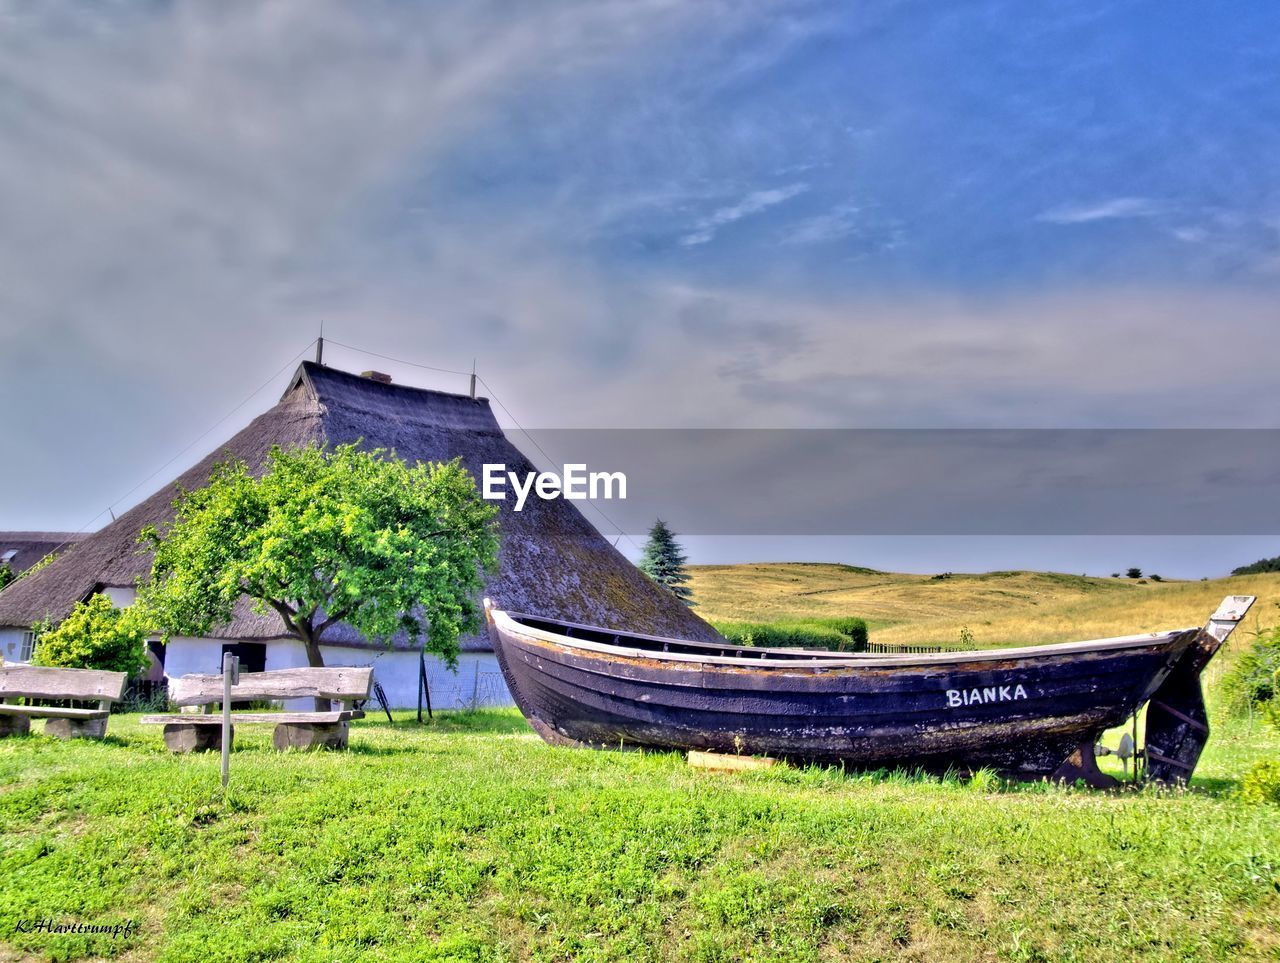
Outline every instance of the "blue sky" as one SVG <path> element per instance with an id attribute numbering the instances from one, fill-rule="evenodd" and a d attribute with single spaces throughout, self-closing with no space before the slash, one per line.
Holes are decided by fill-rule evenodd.
<path id="1" fill-rule="evenodd" d="M 524 424 L 543 426 L 1275 427 L 1280 265 L 1280 82 L 1280 9 L 1269 3 L 766 2 L 368 3 L 305 2 L 104 4 L 0 2 L 0 381 L 11 401 L 3 438 L 22 466 L 0 480 L 0 527 L 79 528 L 108 505 L 127 508 L 131 489 L 258 388 L 318 333 L 408 360 L 480 373 Z M 212 444 L 270 403 L 283 374 L 208 438 Z M 462 379 L 381 363 L 402 380 L 458 390 Z M 953 549 L 919 547 L 919 567 L 957 568 Z M 370 361 L 334 348 L 330 360 L 363 369 Z M 1055 568 L 1050 546 L 1033 561 Z"/>

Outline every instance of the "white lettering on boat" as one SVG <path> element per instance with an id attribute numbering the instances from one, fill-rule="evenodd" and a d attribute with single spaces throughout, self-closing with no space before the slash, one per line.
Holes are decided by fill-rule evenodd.
<path id="1" fill-rule="evenodd" d="M 1010 686 L 992 686 L 968 689 L 946 689 L 947 706 L 953 708 L 1003 701 L 1011 701 L 1029 698 L 1025 687 L 1020 684 Z"/>

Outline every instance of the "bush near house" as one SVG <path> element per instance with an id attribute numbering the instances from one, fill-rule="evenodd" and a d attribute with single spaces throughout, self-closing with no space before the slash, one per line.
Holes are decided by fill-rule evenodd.
<path id="1" fill-rule="evenodd" d="M 34 625 L 35 647 L 32 661 L 35 665 L 120 671 L 135 675 L 147 665 L 146 644 L 148 633 L 144 611 L 134 606 L 124 610 L 114 607 L 107 595 L 97 594 L 77 604 L 70 614 L 57 625 L 47 619 Z"/>

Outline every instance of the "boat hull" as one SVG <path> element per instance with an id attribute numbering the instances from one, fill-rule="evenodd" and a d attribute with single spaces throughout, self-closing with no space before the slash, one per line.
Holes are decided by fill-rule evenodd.
<path id="1" fill-rule="evenodd" d="M 620 646 L 585 647 L 548 629 L 545 619 L 532 628 L 501 612 L 490 624 L 495 651 L 513 697 L 535 730 L 549 742 L 597 747 L 638 747 L 772 755 L 802 762 L 838 763 L 871 768 L 906 766 L 934 770 L 991 768 L 1023 778 L 1054 775 L 1077 747 L 1091 745 L 1104 730 L 1122 723 L 1155 692 L 1172 668 L 1201 635 L 1198 629 L 1177 630 L 1094 651 L 1045 646 L 1018 657 L 1010 649 L 995 659 L 978 652 L 912 659 L 846 656 L 809 663 L 750 665 L 741 659 L 700 658 L 696 652 L 675 658 Z"/>

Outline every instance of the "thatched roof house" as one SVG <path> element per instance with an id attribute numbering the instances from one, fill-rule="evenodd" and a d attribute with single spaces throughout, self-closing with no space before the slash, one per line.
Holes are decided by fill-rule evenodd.
<path id="1" fill-rule="evenodd" d="M 192 489 L 206 483 L 213 464 L 233 456 L 253 465 L 261 464 L 273 445 L 337 444 L 360 441 L 365 447 L 392 449 L 407 461 L 436 461 L 459 457 L 478 480 L 486 463 L 505 463 L 509 470 L 525 473 L 535 468 L 503 434 L 486 399 L 397 385 L 307 362 L 301 365 L 277 404 L 179 478 L 59 556 L 51 565 L 0 592 L 0 631 L 21 629 L 46 616 L 64 617 L 78 601 L 97 591 L 107 591 L 116 599 L 130 600 L 137 579 L 149 572 L 150 558 L 136 543 L 142 527 L 169 521 L 177 485 Z M 500 504 L 501 546 L 498 569 L 486 590 L 500 607 L 654 634 L 704 639 L 717 639 L 714 630 L 669 593 L 652 583 L 605 539 L 570 501 L 530 499 L 518 514 L 508 501 Z M 257 615 L 242 603 L 231 623 L 218 631 L 218 642 L 266 642 L 285 638 L 277 615 Z M 346 626 L 336 625 L 324 637 L 326 647 L 379 650 Z M 487 639 L 464 639 L 464 649 L 488 649 Z"/>
<path id="2" fill-rule="evenodd" d="M 0 532 L 0 565 L 5 565 L 15 574 L 20 574 L 39 562 L 51 552 L 62 551 L 87 537 L 85 533 L 20 531 L 18 532 Z"/>

